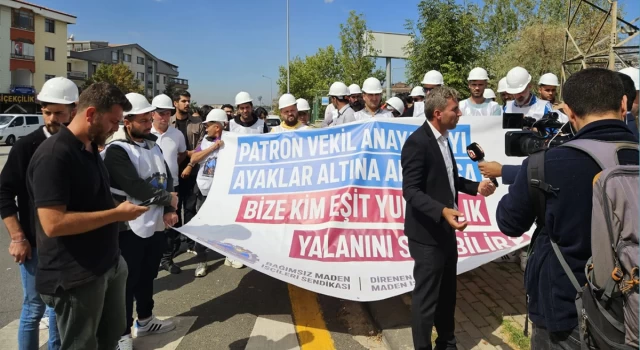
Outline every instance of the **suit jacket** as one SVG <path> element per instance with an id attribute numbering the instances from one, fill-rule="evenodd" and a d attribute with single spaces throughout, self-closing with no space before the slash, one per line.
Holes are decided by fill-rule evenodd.
<path id="1" fill-rule="evenodd" d="M 458 199 L 458 191 L 472 195 L 477 195 L 479 183 L 458 176 L 457 167 L 453 153 L 450 154 L 453 162 L 455 197 L 452 193 L 446 168 L 445 162 L 436 139 L 427 121 L 409 137 L 402 148 L 401 157 L 401 163 L 403 170 L 403 196 L 406 201 L 405 234 L 409 239 L 428 245 L 436 245 L 450 248 L 456 246 L 455 231 L 442 216 L 442 212 L 445 207 L 453 208 Z"/>

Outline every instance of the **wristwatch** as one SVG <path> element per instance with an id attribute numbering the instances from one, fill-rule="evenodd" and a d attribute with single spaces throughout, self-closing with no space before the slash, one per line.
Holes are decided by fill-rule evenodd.
<path id="1" fill-rule="evenodd" d="M 190 167 L 194 168 L 195 165 L 192 163 L 188 163 L 188 167 L 189 165 Z"/>

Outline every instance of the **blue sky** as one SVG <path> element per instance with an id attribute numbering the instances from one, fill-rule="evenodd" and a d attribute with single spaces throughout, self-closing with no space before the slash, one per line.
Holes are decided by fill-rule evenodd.
<path id="1" fill-rule="evenodd" d="M 68 26 L 68 35 L 74 34 L 76 40 L 101 40 L 116 44 L 137 43 L 158 57 L 179 66 L 180 77 L 189 80 L 191 97 L 200 103 L 227 103 L 232 101 L 236 93 L 242 90 L 250 92 L 253 97 L 262 96 L 265 102 L 270 99 L 270 81 L 261 75 L 273 78 L 273 96 L 277 98 L 278 65 L 286 65 L 286 0 L 110 0 L 106 2 L 93 0 L 33 0 L 32 2 L 77 16 L 77 24 Z M 406 19 L 417 20 L 417 0 L 290 0 L 290 57 L 310 55 L 330 44 L 339 46 L 339 25 L 347 20 L 350 9 L 364 14 L 370 30 L 405 33 L 404 26 Z M 392 60 L 393 82 L 400 81 L 404 78 L 404 61 Z M 625 0 L 628 19 L 640 16 L 640 9 L 635 0 Z M 379 65 L 384 66 L 384 60 L 380 59 Z"/>

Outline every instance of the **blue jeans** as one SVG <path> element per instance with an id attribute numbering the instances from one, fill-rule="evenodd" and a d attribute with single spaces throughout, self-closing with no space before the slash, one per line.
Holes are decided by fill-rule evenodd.
<path id="1" fill-rule="evenodd" d="M 19 350 L 35 350 L 39 349 L 39 327 L 40 321 L 46 312 L 49 318 L 49 331 L 48 350 L 56 350 L 60 349 L 61 342 L 56 323 L 56 317 L 53 309 L 46 306 L 35 287 L 35 275 L 37 268 L 38 261 L 36 249 L 32 249 L 32 258 L 20 265 L 22 284 L 24 296 L 19 328 L 18 333 Z"/>

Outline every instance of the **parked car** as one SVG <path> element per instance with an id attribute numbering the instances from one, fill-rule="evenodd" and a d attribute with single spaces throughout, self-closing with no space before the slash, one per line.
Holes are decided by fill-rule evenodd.
<path id="1" fill-rule="evenodd" d="M 3 142 L 8 145 L 13 145 L 17 139 L 24 137 L 44 125 L 44 121 L 42 115 L 32 114 L 0 114 L 0 142 Z"/>
<path id="2" fill-rule="evenodd" d="M 275 115 L 268 115 L 266 119 L 266 121 L 267 125 L 271 128 L 272 127 L 277 126 L 281 124 L 281 120 L 279 116 Z"/>

